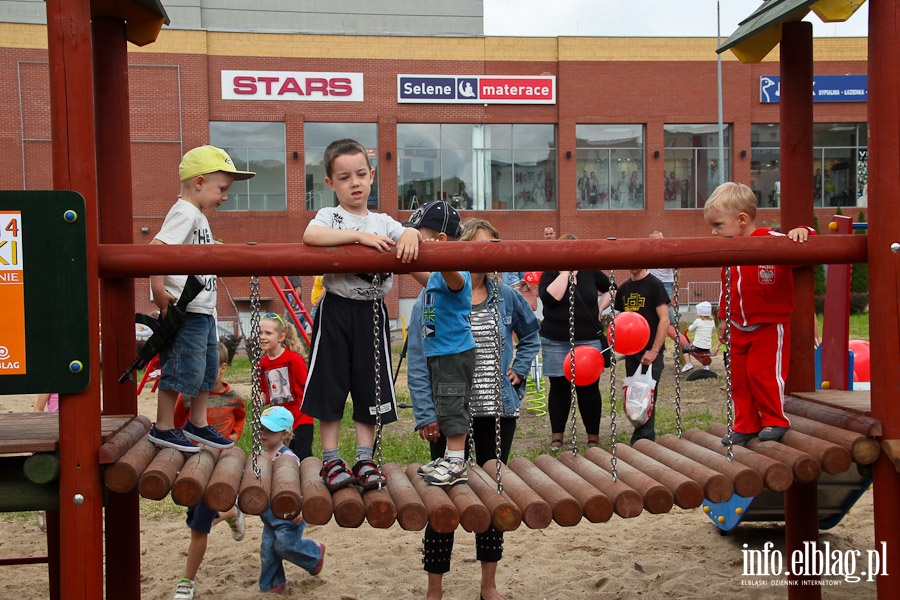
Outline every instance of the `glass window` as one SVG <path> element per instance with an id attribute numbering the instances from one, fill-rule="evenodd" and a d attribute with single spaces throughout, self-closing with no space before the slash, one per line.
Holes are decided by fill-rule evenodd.
<path id="1" fill-rule="evenodd" d="M 577 202 L 578 209 L 626 209 L 639 210 L 644 208 L 644 188 L 643 125 L 614 124 L 610 125 L 576 125 Z"/>
<path id="2" fill-rule="evenodd" d="M 819 123 L 813 125 L 813 161 L 812 170 L 814 207 L 864 206 L 868 171 L 867 123 Z M 780 207 L 780 129 L 778 124 L 752 124 L 751 129 L 751 186 L 756 194 L 760 207 Z"/>
<path id="3" fill-rule="evenodd" d="M 664 165 L 665 170 L 664 187 L 664 208 L 701 208 L 713 190 L 722 183 L 731 179 L 730 168 L 731 145 L 729 125 L 724 125 L 723 137 L 724 155 L 724 164 L 719 166 L 719 124 L 672 124 L 664 126 L 664 144 L 665 148 Z"/>
<path id="4" fill-rule="evenodd" d="M 445 199 L 461 209 L 555 209 L 556 140 L 554 125 L 418 124 L 398 124 L 397 129 L 400 210 L 411 210 L 430 200 Z"/>
<path id="5" fill-rule="evenodd" d="M 371 165 L 376 170 L 368 201 L 368 209 L 378 210 L 380 206 L 379 197 L 378 144 L 377 125 L 373 123 L 304 123 L 304 139 L 306 210 L 316 211 L 324 207 L 332 207 L 338 204 L 337 197 L 325 184 L 325 166 L 323 160 L 325 150 L 330 143 L 336 140 L 348 138 L 356 140 L 368 150 L 368 158 Z"/>
<path id="6" fill-rule="evenodd" d="M 229 190 L 229 199 L 217 210 L 232 211 L 286 211 L 285 123 L 257 122 L 210 122 L 210 144 L 226 149 L 238 170 L 247 170 L 255 172 L 256 176 L 248 180 L 235 182 Z"/>

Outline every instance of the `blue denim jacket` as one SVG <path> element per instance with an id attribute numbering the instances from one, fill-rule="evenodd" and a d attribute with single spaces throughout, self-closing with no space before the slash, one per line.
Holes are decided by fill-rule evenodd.
<path id="1" fill-rule="evenodd" d="M 523 295 L 502 283 L 498 292 L 501 327 L 501 362 L 523 379 L 529 373 L 531 364 L 540 349 L 539 323 Z M 408 359 L 407 378 L 417 430 L 437 421 L 433 399 L 429 372 L 424 354 L 421 331 L 423 311 L 423 295 L 420 294 L 413 306 L 408 334 Z M 515 414 L 524 395 L 524 385 L 517 391 L 509 381 L 504 370 L 501 379 L 501 388 L 506 416 Z M 489 299 L 492 298 L 494 283 L 489 277 L 486 281 Z M 519 338 L 514 347 L 512 337 L 513 332 Z"/>

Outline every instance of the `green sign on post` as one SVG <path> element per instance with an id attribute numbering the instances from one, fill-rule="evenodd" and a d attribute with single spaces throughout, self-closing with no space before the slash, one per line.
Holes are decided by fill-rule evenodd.
<path id="1" fill-rule="evenodd" d="M 87 280 L 85 202 L 81 195 L 72 191 L 0 191 L 0 394 L 43 393 L 75 393 L 85 390 L 90 380 L 88 284 Z"/>

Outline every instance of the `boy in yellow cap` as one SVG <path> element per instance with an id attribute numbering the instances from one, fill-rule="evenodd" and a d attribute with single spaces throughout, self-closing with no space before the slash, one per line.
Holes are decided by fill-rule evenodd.
<path id="1" fill-rule="evenodd" d="M 159 353 L 161 372 L 158 396 L 157 419 L 149 434 L 150 441 L 160 446 L 173 448 L 186 452 L 197 452 L 200 448 L 190 440 L 218 449 L 231 448 L 234 442 L 218 433 L 207 421 L 207 404 L 209 391 L 214 387 L 219 365 L 214 312 L 217 304 L 216 274 L 201 276 L 206 286 L 187 306 L 185 319 L 174 342 Z M 179 166 L 181 193 L 166 217 L 161 229 L 150 244 L 213 244 L 214 240 L 206 215 L 227 200 L 229 189 L 235 180 L 247 180 L 256 173 L 237 170 L 228 154 L 222 149 L 207 145 L 190 150 L 185 154 Z M 184 274 L 150 277 L 154 303 L 159 307 L 161 319 L 165 317 L 168 307 L 180 297 L 187 278 Z M 191 400 L 192 409 L 190 419 L 181 430 L 174 427 L 174 409 L 179 392 Z"/>

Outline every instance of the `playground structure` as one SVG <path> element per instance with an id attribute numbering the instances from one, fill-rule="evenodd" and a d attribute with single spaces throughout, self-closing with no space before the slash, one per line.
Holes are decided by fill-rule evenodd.
<path id="1" fill-rule="evenodd" d="M 376 256 L 356 248 L 311 249 L 298 244 L 256 246 L 175 248 L 135 246 L 131 237 L 131 172 L 128 123 L 126 42 L 150 43 L 165 17 L 147 10 L 142 3 L 119 2 L 120 12 L 93 13 L 88 0 L 47 0 L 52 103 L 53 188 L 78 191 L 85 199 L 87 282 L 100 281 L 100 286 L 86 285 L 88 306 L 99 310 L 107 343 L 103 345 L 104 379 L 99 381 L 100 348 L 97 310 L 88 310 L 89 372 L 93 375 L 83 391 L 62 396 L 59 418 L 59 512 L 48 521 L 52 589 L 64 598 L 102 598 L 105 584 L 107 597 L 140 598 L 137 489 L 106 495 L 106 527 L 117 535 L 103 538 L 104 492 L 98 455 L 102 439 L 100 391 L 103 386 L 103 415 L 135 415 L 135 384 L 117 385 L 115 378 L 133 359 L 134 301 L 130 278 L 173 271 L 188 273 L 211 268 L 221 275 L 340 272 L 375 270 L 402 271 L 393 256 Z M 628 268 L 636 255 L 649 267 L 773 263 L 799 264 L 869 262 L 872 329 L 870 336 L 873 354 L 887 365 L 900 362 L 900 330 L 897 303 L 900 239 L 900 208 L 895 191 L 900 188 L 900 124 L 900 77 L 895 68 L 900 38 L 900 7 L 895 0 L 871 0 L 870 5 L 869 70 L 870 177 L 868 191 L 871 227 L 868 236 L 823 236 L 787 253 L 781 245 L 763 240 L 636 240 L 561 242 L 537 255 L 531 242 L 504 242 L 494 245 L 488 258 L 479 247 L 423 248 L 416 269 L 478 268 L 506 270 L 608 267 Z M 790 199 L 812 197 L 811 160 L 812 35 L 808 22 L 781 22 L 782 128 L 782 225 L 811 223 L 811 208 Z M 887 543 L 887 563 L 878 583 L 879 597 L 900 597 L 900 556 L 897 552 L 900 524 L 895 505 L 900 488 L 897 466 L 900 460 L 900 373 L 877 368 L 873 374 L 870 413 L 883 450 L 873 464 L 876 545 Z M 792 393 L 812 393 L 816 403 L 824 402 L 812 391 L 812 268 L 803 268 L 796 274 L 798 309 L 793 326 L 796 349 L 787 386 Z M 785 492 L 785 520 L 789 551 L 818 538 L 816 482 L 795 481 Z M 790 598 L 819 597 L 817 585 L 789 587 Z M 0 420 L 0 431 L 16 426 Z"/>

